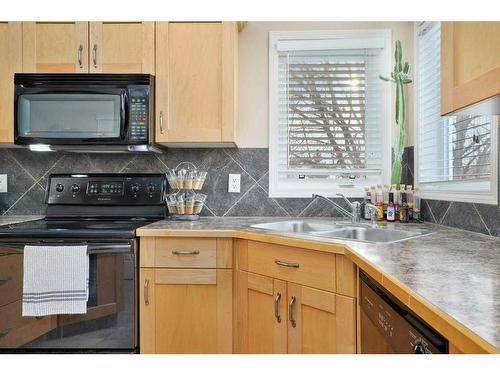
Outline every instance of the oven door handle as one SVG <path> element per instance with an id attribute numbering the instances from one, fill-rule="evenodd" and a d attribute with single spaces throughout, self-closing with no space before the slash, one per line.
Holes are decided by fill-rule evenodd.
<path id="1" fill-rule="evenodd" d="M 33 246 L 53 246 L 57 247 L 68 246 L 80 246 L 87 245 L 88 249 L 87 251 L 89 255 L 96 254 L 112 254 L 129 253 L 133 250 L 131 244 L 99 244 L 77 243 L 69 243 L 66 245 L 63 243 L 59 243 L 39 242 L 37 243 L 0 243 L 0 247 L 12 249 L 19 249 L 21 253 L 26 245 Z"/>

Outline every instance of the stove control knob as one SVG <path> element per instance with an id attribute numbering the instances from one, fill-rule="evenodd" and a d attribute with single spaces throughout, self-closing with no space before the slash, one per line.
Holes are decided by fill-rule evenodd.
<path id="1" fill-rule="evenodd" d="M 147 189 L 149 193 L 153 193 L 155 191 L 155 187 L 154 185 L 150 183 L 150 185 L 149 183 Z"/>
<path id="2" fill-rule="evenodd" d="M 78 192 L 80 190 L 80 186 L 79 185 L 75 183 L 75 184 L 72 185 L 72 188 L 71 188 L 74 193 Z"/>
<path id="3" fill-rule="evenodd" d="M 64 189 L 64 185 L 60 183 L 58 183 L 55 188 L 57 192 L 62 192 Z"/>
<path id="4" fill-rule="evenodd" d="M 133 193 L 137 193 L 140 189 L 139 185 L 136 183 L 135 183 L 131 185 L 131 190 Z"/>

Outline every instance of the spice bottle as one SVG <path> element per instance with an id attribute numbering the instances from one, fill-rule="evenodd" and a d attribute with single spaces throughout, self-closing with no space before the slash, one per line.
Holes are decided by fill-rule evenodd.
<path id="1" fill-rule="evenodd" d="M 409 214 L 409 219 L 412 219 L 413 213 L 413 186 L 411 185 L 407 185 L 406 190 L 406 196 Z"/>
<path id="2" fill-rule="evenodd" d="M 376 187 L 373 185 L 372 185 L 370 190 L 371 194 L 371 202 L 374 206 L 376 203 Z"/>
<path id="3" fill-rule="evenodd" d="M 414 221 L 421 221 L 422 217 L 421 216 L 421 201 L 419 189 L 418 187 L 415 187 L 413 194 L 413 208 L 412 217 Z"/>
<path id="4" fill-rule="evenodd" d="M 370 211 L 367 207 L 367 203 L 371 203 L 371 194 L 370 189 L 369 187 L 365 187 L 364 190 L 365 191 L 364 198 L 363 206 L 364 210 L 364 214 L 363 215 L 364 219 L 369 220 L 370 220 Z"/>
<path id="5" fill-rule="evenodd" d="M 381 188 L 382 188 L 381 185 L 377 185 L 376 196 L 376 201 L 375 205 L 377 209 L 377 220 L 380 221 L 384 220 L 384 207 L 383 196 Z"/>
<path id="6" fill-rule="evenodd" d="M 390 222 L 394 222 L 396 217 L 395 210 L 395 208 L 393 200 L 393 192 L 389 192 L 388 195 L 387 215 L 387 221 Z"/>
<path id="7" fill-rule="evenodd" d="M 384 217 L 387 217 L 387 209 L 389 201 L 389 190 L 390 186 L 386 184 L 384 184 L 383 187 L 383 194 L 384 212 Z"/>
<path id="8" fill-rule="evenodd" d="M 399 209 L 399 221 L 402 223 L 409 223 L 408 207 L 406 199 L 406 193 L 402 192 L 401 195 L 401 203 Z"/>

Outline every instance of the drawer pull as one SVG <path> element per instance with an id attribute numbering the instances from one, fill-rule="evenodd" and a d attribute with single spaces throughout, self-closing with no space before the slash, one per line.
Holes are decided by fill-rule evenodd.
<path id="1" fill-rule="evenodd" d="M 12 280 L 12 277 L 10 276 L 5 277 L 7 278 L 0 279 L 0 286 L 1 286 L 7 283 Z"/>
<path id="2" fill-rule="evenodd" d="M 144 286 L 144 301 L 145 305 L 149 305 L 149 279 L 145 279 Z"/>
<path id="3" fill-rule="evenodd" d="M 294 318 L 294 314 L 293 311 L 296 300 L 295 296 L 292 296 L 289 303 L 288 317 L 291 324 L 294 329 L 296 326 L 296 322 Z"/>
<path id="4" fill-rule="evenodd" d="M 275 305 L 274 314 L 277 321 L 279 323 L 281 322 L 281 318 L 279 308 L 279 303 L 281 299 L 281 293 L 277 293 L 276 297 L 275 298 Z"/>
<path id="5" fill-rule="evenodd" d="M 275 265 L 276 263 L 279 267 L 280 266 L 295 268 L 299 268 L 299 263 L 293 263 L 280 260 L 279 259 L 275 259 Z"/>
<path id="6" fill-rule="evenodd" d="M 198 255 L 200 252 L 197 250 L 192 251 L 182 250 L 175 250 L 171 252 L 173 253 L 171 254 L 176 255 Z"/>
<path id="7" fill-rule="evenodd" d="M 3 331 L 0 331 L 0 338 L 4 337 L 8 335 L 10 333 L 11 329 L 7 329 Z"/>

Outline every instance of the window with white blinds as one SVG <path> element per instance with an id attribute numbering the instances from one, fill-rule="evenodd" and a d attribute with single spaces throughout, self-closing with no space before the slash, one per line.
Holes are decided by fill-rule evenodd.
<path id="1" fill-rule="evenodd" d="M 270 109 L 271 117 L 270 136 L 270 196 L 309 196 L 313 193 L 322 193 L 330 195 L 340 192 L 353 196 L 360 196 L 363 186 L 382 182 L 387 173 L 388 148 L 387 135 L 387 117 L 388 84 L 377 77 L 387 71 L 387 35 L 379 31 L 373 33 L 361 32 L 355 34 L 339 32 L 326 35 L 271 33 L 270 84 Z"/>
<path id="2" fill-rule="evenodd" d="M 496 201 L 496 151 L 498 120 L 497 116 L 476 115 L 440 117 L 440 22 L 421 23 L 417 29 L 417 64 L 418 70 L 417 79 L 417 115 L 418 131 L 417 180 L 424 193 L 428 198 L 482 202 L 487 203 L 492 196 Z"/>

